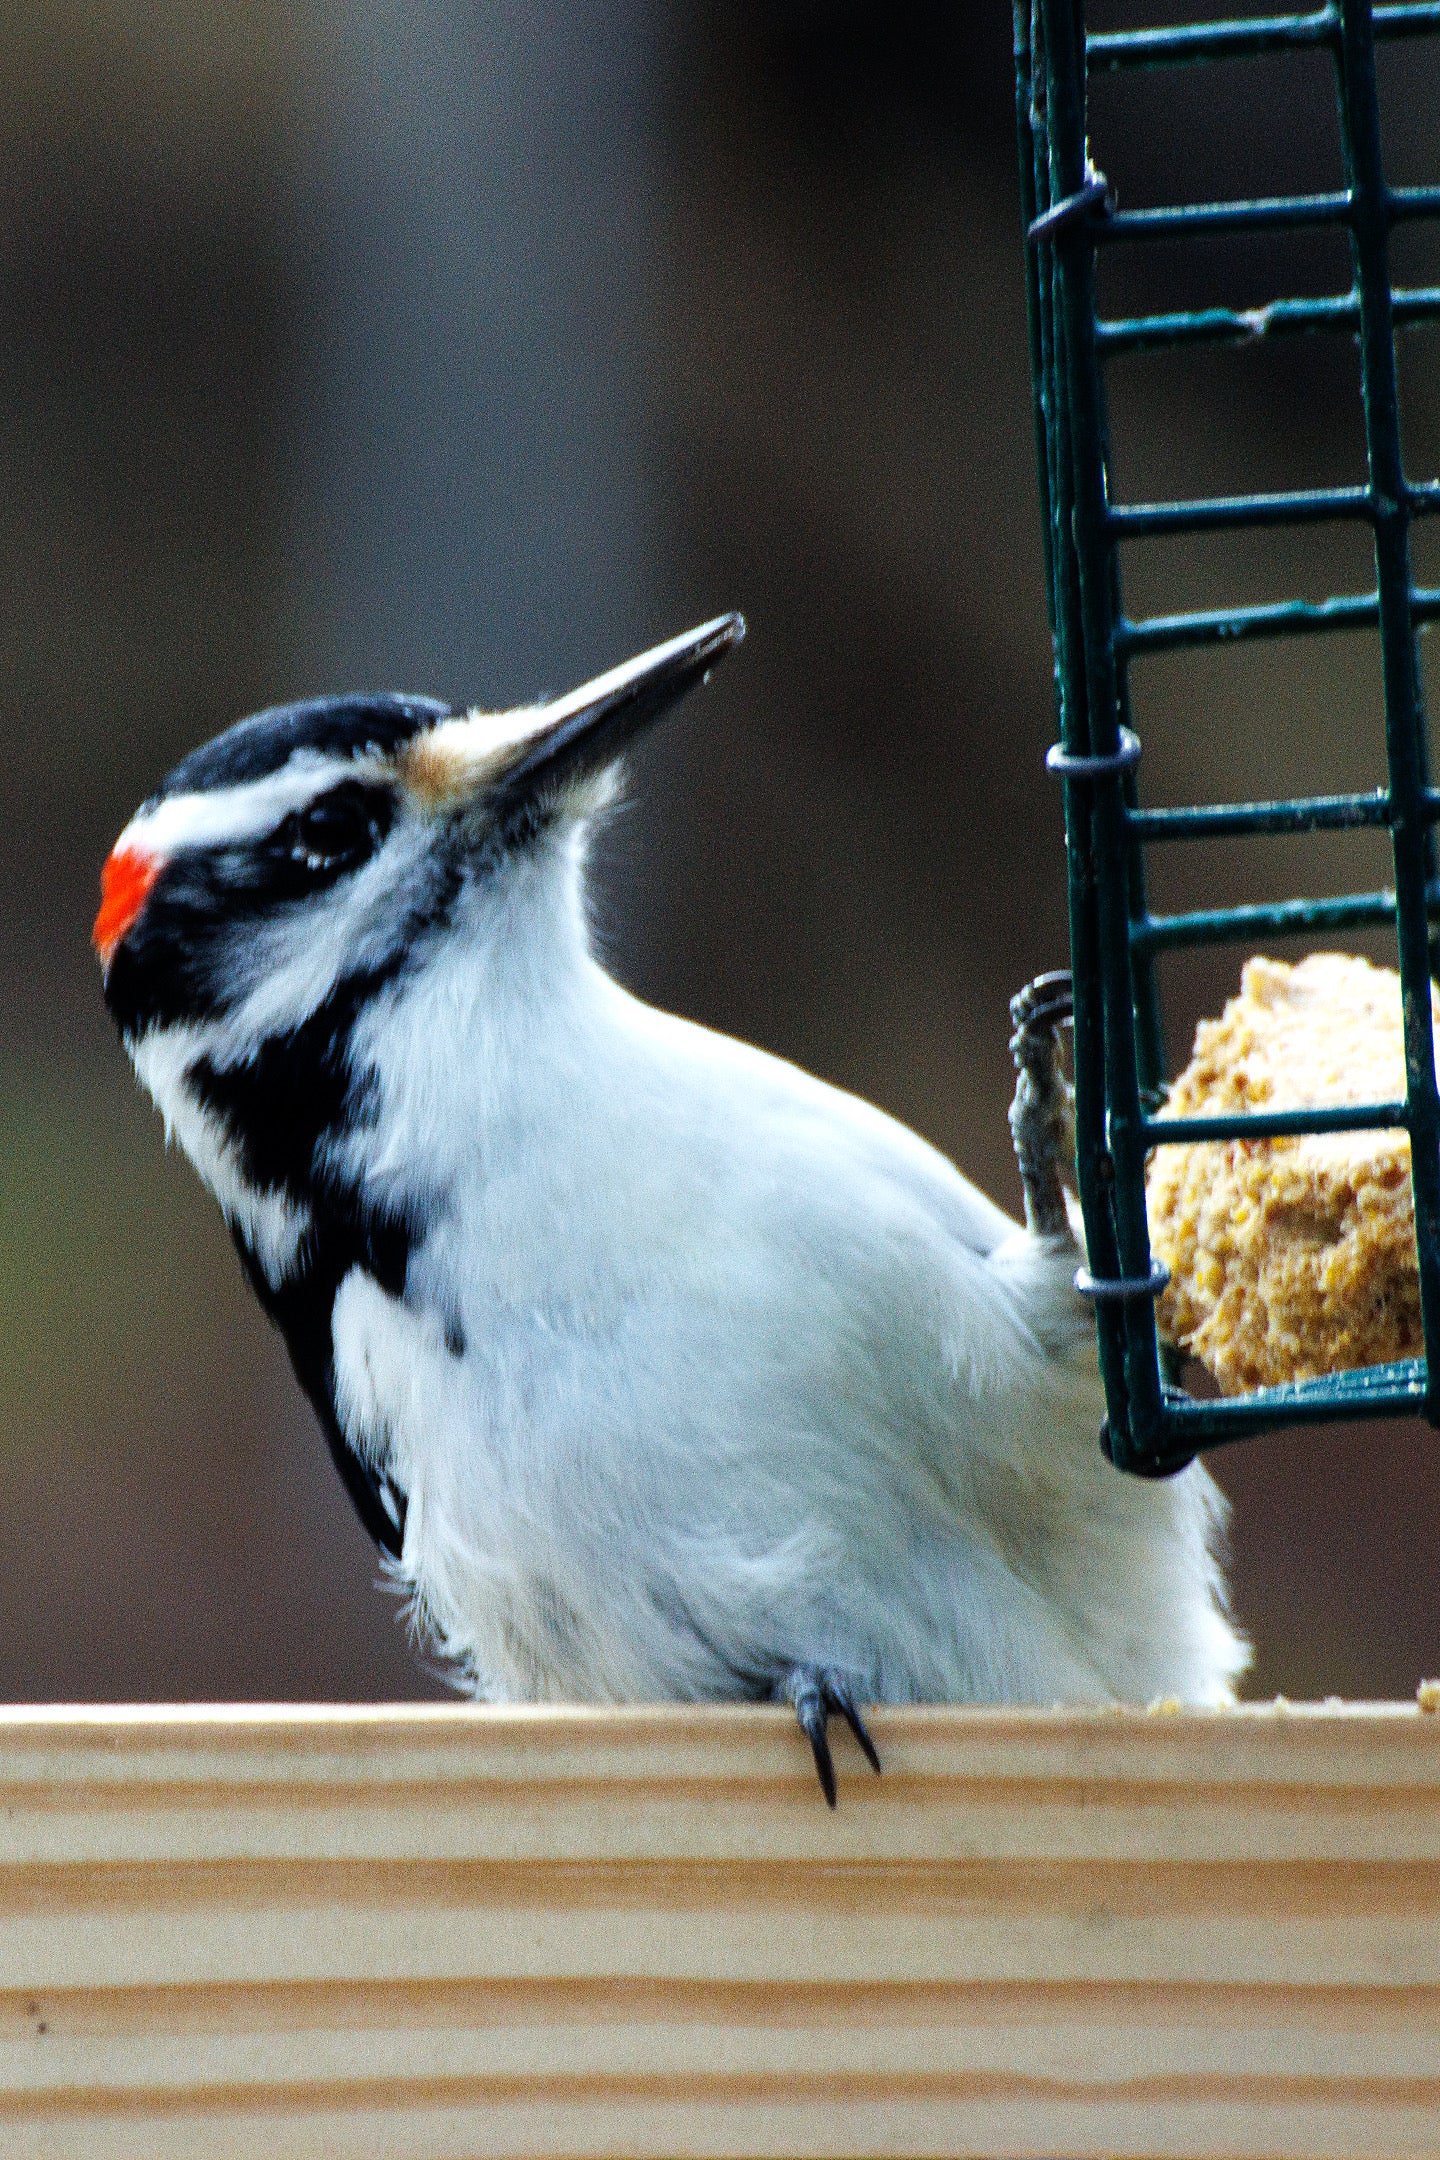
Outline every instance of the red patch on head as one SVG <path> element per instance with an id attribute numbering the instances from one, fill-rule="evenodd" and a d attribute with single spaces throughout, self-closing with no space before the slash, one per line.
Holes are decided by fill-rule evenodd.
<path id="1" fill-rule="evenodd" d="M 92 940 L 104 966 L 108 968 L 115 950 L 138 917 L 159 875 L 162 865 L 160 859 L 133 848 L 116 848 L 107 859 L 101 873 L 101 902 L 92 931 Z"/>

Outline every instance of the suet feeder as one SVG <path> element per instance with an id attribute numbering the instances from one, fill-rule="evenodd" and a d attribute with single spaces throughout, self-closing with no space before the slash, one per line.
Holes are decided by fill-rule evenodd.
<path id="1" fill-rule="evenodd" d="M 1418 639 L 1440 613 L 1440 592 L 1416 585 L 1410 550 L 1414 521 L 1440 510 L 1440 482 L 1407 476 L 1401 434 L 1395 339 L 1407 325 L 1440 320 L 1440 287 L 1403 289 L 1392 280 L 1392 236 L 1401 223 L 1440 216 L 1440 187 L 1389 186 L 1382 151 L 1376 45 L 1440 33 L 1440 5 L 1343 0 L 1303 13 L 1088 34 L 1078 0 L 1017 0 L 1015 34 L 1023 207 L 1027 227 L 1031 353 L 1060 736 L 1047 761 L 1064 788 L 1074 993 L 1077 1172 L 1089 1252 L 1078 1284 L 1094 1298 L 1108 1414 L 1102 1442 L 1119 1467 L 1164 1476 L 1207 1447 L 1280 1425 L 1419 1412 L 1440 1423 L 1440 1119 L 1431 1018 L 1439 790 L 1430 785 Z M 1176 1385 L 1156 1329 L 1155 1298 L 1166 1277 L 1152 1254 L 1146 1211 L 1146 1157 L 1156 1145 L 1400 1127 L 1409 1133 L 1425 1356 L 1204 1401 Z M 1343 933 L 1378 923 L 1394 926 L 1403 994 L 1405 1100 L 1234 1116 L 1166 1117 L 1157 963 L 1181 947 Z M 1131 671 L 1151 655 L 1361 629 L 1378 630 L 1387 782 L 1370 792 L 1166 808 L 1145 800 L 1141 735 L 1130 725 Z M 1141 503 L 1121 502 L 1112 487 L 1105 376 L 1113 356 L 1304 334 L 1357 341 L 1368 475 L 1365 484 Z M 1087 83 L 1100 71 L 1194 69 L 1199 89 L 1212 63 L 1303 52 L 1329 54 L 1337 98 L 1345 184 L 1335 191 L 1136 209 L 1117 204 L 1087 140 Z M 1362 520 L 1373 532 L 1374 585 L 1366 592 L 1131 618 L 1122 601 L 1121 556 L 1134 538 L 1277 528 Z M 1201 307 L 1109 320 L 1096 307 L 1100 251 L 1134 242 L 1319 229 L 1345 231 L 1354 275 L 1349 290 L 1319 297 L 1276 297 L 1260 309 Z M 1147 905 L 1147 851 L 1238 836 L 1355 831 L 1382 829 L 1393 848 L 1393 888 L 1177 913 Z"/>

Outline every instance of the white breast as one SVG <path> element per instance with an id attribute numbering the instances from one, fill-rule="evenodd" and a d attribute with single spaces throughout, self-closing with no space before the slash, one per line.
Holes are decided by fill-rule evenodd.
<path id="1" fill-rule="evenodd" d="M 534 896 L 486 918 L 373 1019 L 379 1122 L 365 1144 L 379 1198 L 409 1182 L 435 1198 L 434 1221 L 397 1302 L 355 1274 L 336 1301 L 335 1354 L 347 1430 L 393 1470 L 411 1500 L 403 1569 L 439 1641 L 489 1694 L 615 1698 L 753 1693 L 796 1660 L 842 1663 L 874 1697 L 1222 1699 L 1245 1653 L 1221 1612 L 1212 1543 L 1220 1504 L 1202 1469 L 1157 1487 L 1120 1478 L 1099 1457 L 1100 1394 L 1086 1318 L 1068 1286 L 1075 1256 L 1044 1252 L 913 1134 L 779 1062 L 634 1004 L 593 966 L 579 929 L 535 919 Z"/>

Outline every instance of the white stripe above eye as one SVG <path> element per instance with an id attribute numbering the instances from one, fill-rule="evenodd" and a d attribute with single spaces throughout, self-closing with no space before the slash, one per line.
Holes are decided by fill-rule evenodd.
<path id="1" fill-rule="evenodd" d="M 139 811 L 115 842 L 116 853 L 129 849 L 167 859 L 183 849 L 211 847 L 250 840 L 272 831 L 285 817 L 347 777 L 382 778 L 392 770 L 381 760 L 347 756 L 340 757 L 309 750 L 298 752 L 277 771 L 238 785 L 169 796 Z"/>

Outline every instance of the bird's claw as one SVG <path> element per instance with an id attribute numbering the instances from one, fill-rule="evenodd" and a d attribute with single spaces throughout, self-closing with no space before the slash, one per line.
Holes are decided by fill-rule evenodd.
<path id="1" fill-rule="evenodd" d="M 1048 1043 L 1055 1029 L 1073 1019 L 1073 980 L 1069 970 L 1053 970 L 1036 977 L 1010 1000 L 1010 1016 L 1015 1032 L 1010 1046 L 1018 1066 L 1024 1054 Z"/>
<path id="2" fill-rule="evenodd" d="M 793 1669 L 783 1680 L 778 1693 L 794 1707 L 798 1723 L 810 1743 L 821 1788 L 829 1808 L 837 1806 L 837 1782 L 828 1737 L 829 1715 L 837 1713 L 844 1719 L 874 1772 L 881 1773 L 879 1756 L 858 1709 L 850 1683 L 841 1675 L 825 1668 L 804 1666 Z"/>
<path id="3" fill-rule="evenodd" d="M 1064 1074 L 1059 1041 L 1059 1030 L 1073 1018 L 1073 984 L 1069 971 L 1055 970 L 1038 976 L 1011 1000 L 1010 1012 L 1014 1033 L 1009 1043 L 1019 1079 L 1010 1112 L 1010 1125 L 1025 1194 L 1027 1226 L 1039 1236 L 1052 1237 L 1070 1235 L 1062 1168 L 1073 1160 L 1073 1096 Z"/>

